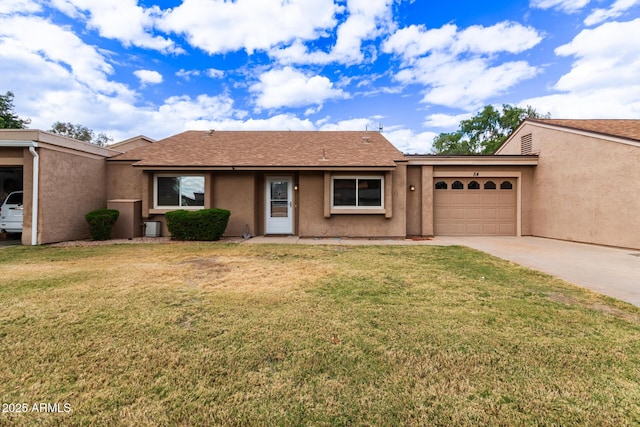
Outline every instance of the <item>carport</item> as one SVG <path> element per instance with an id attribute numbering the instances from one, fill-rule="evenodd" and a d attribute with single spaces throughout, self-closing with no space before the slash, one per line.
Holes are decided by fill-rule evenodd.
<path id="1" fill-rule="evenodd" d="M 25 129 L 27 130 L 0 130 L 0 178 L 3 184 L 14 180 L 24 191 L 24 213 L 22 243 L 26 245 L 33 245 L 85 238 L 88 237 L 88 228 L 83 216 L 91 210 L 106 207 L 106 168 L 104 159 L 118 153 L 117 151 L 42 131 Z"/>

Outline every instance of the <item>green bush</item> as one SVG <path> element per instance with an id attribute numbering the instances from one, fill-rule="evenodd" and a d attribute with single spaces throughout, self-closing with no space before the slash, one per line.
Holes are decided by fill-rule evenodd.
<path id="1" fill-rule="evenodd" d="M 86 214 L 85 218 L 89 225 L 89 231 L 92 240 L 107 240 L 111 238 L 112 229 L 119 216 L 119 211 L 112 209 L 97 209 Z"/>
<path id="2" fill-rule="evenodd" d="M 226 229 L 230 215 L 230 211 L 222 209 L 205 209 L 201 210 L 192 211 L 180 210 L 168 212 L 165 215 L 168 228 L 171 234 L 172 239 L 179 240 L 212 241 L 219 240 L 224 233 Z"/>

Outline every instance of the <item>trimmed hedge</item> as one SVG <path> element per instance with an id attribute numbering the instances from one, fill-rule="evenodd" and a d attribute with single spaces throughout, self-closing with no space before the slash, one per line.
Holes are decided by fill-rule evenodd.
<path id="1" fill-rule="evenodd" d="M 92 240 L 110 240 L 112 229 L 116 222 L 119 216 L 119 211 L 112 209 L 97 209 L 86 214 L 85 218 L 89 225 L 89 231 Z"/>
<path id="2" fill-rule="evenodd" d="M 173 240 L 211 241 L 219 240 L 224 233 L 226 229 L 231 212 L 229 210 L 217 209 L 205 209 L 192 211 L 182 210 L 171 211 L 165 214 L 167 225 Z"/>

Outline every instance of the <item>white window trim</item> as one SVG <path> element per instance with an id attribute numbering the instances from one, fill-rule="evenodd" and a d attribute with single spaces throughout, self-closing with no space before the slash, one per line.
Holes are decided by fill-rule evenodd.
<path id="1" fill-rule="evenodd" d="M 177 174 L 154 174 L 153 197 L 153 203 L 154 209 L 169 210 L 200 210 L 205 208 L 205 206 L 185 206 L 177 205 L 179 206 L 167 205 L 158 205 L 158 178 L 165 177 L 173 178 L 188 177 L 202 177 L 205 182 L 205 187 L 204 191 L 206 192 L 206 179 L 204 175 L 200 174 L 185 174 L 179 173 Z"/>
<path id="2" fill-rule="evenodd" d="M 331 208 L 331 212 L 342 211 L 361 211 L 365 212 L 370 211 L 377 211 L 374 213 L 384 213 L 385 203 L 385 180 L 383 175 L 369 175 L 365 176 L 359 175 L 336 175 L 331 177 L 331 190 L 330 194 Z M 334 181 L 337 179 L 349 179 L 362 180 L 371 179 L 380 180 L 381 184 L 381 202 L 380 206 L 334 206 Z M 357 181 L 356 183 L 356 191 L 357 189 Z M 356 201 L 358 198 L 356 195 Z"/>

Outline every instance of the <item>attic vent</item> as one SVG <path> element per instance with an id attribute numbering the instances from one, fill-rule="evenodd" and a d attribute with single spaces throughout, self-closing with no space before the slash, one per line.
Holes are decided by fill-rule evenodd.
<path id="1" fill-rule="evenodd" d="M 370 143 L 370 137 L 368 136 L 363 136 L 362 139 L 364 143 Z"/>
<path id="2" fill-rule="evenodd" d="M 532 134 L 528 134 L 521 137 L 521 154 L 524 155 L 530 155 L 532 152 Z"/>

